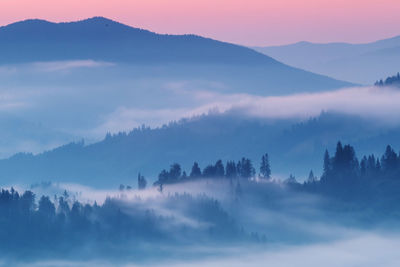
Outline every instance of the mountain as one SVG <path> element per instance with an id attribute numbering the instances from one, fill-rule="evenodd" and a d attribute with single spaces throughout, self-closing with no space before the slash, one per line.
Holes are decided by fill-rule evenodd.
<path id="1" fill-rule="evenodd" d="M 12 64 L 32 62 L 82 60 L 90 60 L 122 64 L 156 66 L 165 73 L 169 73 L 173 68 L 181 79 L 193 78 L 198 79 L 217 79 L 222 82 L 233 81 L 234 85 L 238 80 L 243 93 L 246 89 L 240 81 L 255 80 L 249 84 L 245 87 L 257 87 L 259 94 L 274 94 L 287 93 L 304 90 L 311 91 L 337 88 L 351 85 L 351 84 L 290 67 L 251 49 L 241 46 L 192 35 L 165 35 L 131 27 L 102 17 L 96 17 L 76 22 L 62 23 L 53 23 L 41 20 L 27 20 L 8 25 L 0 28 L 0 64 Z M 188 74 L 188 69 L 194 72 Z"/>
<path id="2" fill-rule="evenodd" d="M 97 17 L 81 21 L 66 23 L 53 23 L 41 20 L 28 20 L 16 23 L 0 28 L 0 48 L 3 52 L 0 61 L 4 63 L 35 61 L 56 61 L 76 59 L 89 59 L 103 61 L 139 63 L 159 63 L 163 62 L 174 63 L 205 63 L 246 64 L 280 64 L 271 58 L 262 56 L 253 50 L 239 46 L 193 35 L 161 35 L 145 30 L 133 28 L 102 17 Z"/>
<path id="3" fill-rule="evenodd" d="M 56 23 L 40 20 L 27 20 L 0 27 L 0 91 L 2 111 L 11 119 L 20 120 L 43 126 L 53 137 L 49 138 L 49 143 L 39 140 L 33 140 L 29 137 L 38 136 L 35 129 L 27 125 L 19 127 L 26 136 L 8 134 L 0 144 L 1 157 L 13 155 L 18 152 L 40 152 L 76 139 L 99 140 L 108 132 L 116 132 L 133 128 L 144 123 L 156 126 L 186 116 L 203 113 L 219 104 L 217 96 L 224 97 L 232 95 L 282 95 L 303 92 L 330 90 L 353 85 L 346 82 L 336 80 L 288 66 L 249 48 L 193 35 L 165 35 L 131 27 L 102 17 L 95 17 L 87 20 L 64 23 Z M 10 134 L 16 128 L 9 127 Z M 217 97 L 204 97 L 213 94 Z"/>
<path id="4" fill-rule="evenodd" d="M 293 66 L 324 75 L 328 75 L 337 79 L 347 80 L 354 83 L 365 84 L 372 84 L 381 77 L 385 77 L 397 72 L 400 68 L 400 36 L 388 39 L 380 40 L 375 42 L 362 44 L 334 43 L 320 44 L 316 43 L 304 42 L 281 46 L 259 47 L 253 49 L 270 56 L 287 64 Z"/>
<path id="5" fill-rule="evenodd" d="M 130 132 L 107 136 L 103 141 L 88 145 L 82 142 L 69 144 L 37 155 L 27 154 L 18 154 L 8 159 L 0 160 L 0 179 L 3 184 L 19 183 L 26 184 L 44 181 L 78 183 L 98 187 L 117 187 L 120 183 L 134 185 L 139 171 L 151 182 L 155 181 L 159 171 L 176 162 L 180 163 L 188 173 L 195 159 L 202 168 L 216 159 L 229 160 L 238 160 L 242 157 L 249 157 L 258 169 L 261 155 L 269 153 L 274 177 L 286 178 L 291 173 L 301 180 L 305 178 L 312 167 L 316 174 L 320 174 L 322 169 L 321 160 L 326 148 L 333 150 L 339 139 L 344 143 L 352 143 L 361 155 L 373 153 L 382 154 L 388 142 L 398 148 L 400 144 L 398 138 L 400 128 L 386 128 L 372 123 L 368 120 L 350 116 L 323 113 L 320 117 L 299 123 L 292 120 L 264 120 L 241 117 L 236 114 L 216 114 L 184 120 L 154 129 L 143 127 Z"/>

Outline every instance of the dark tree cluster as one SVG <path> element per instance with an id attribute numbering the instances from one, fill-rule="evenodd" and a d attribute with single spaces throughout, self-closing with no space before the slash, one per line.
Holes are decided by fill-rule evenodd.
<path id="1" fill-rule="evenodd" d="M 138 188 L 139 190 L 143 190 L 145 189 L 147 185 L 147 181 L 144 176 L 142 176 L 139 172 L 138 177 Z"/>
<path id="2" fill-rule="evenodd" d="M 387 146 L 384 154 L 380 159 L 374 155 L 364 156 L 359 163 L 353 147 L 349 145 L 344 146 L 339 142 L 337 145 L 335 155 L 330 158 L 328 151 L 325 152 L 323 173 L 321 182 L 325 183 L 344 184 L 349 184 L 356 181 L 364 181 L 368 179 L 393 179 L 400 178 L 400 155 L 396 153 L 390 145 Z"/>
<path id="3" fill-rule="evenodd" d="M 2 189 L 0 193 L 0 241 L 0 256 L 18 257 L 23 254 L 25 258 L 61 255 L 65 257 L 65 253 L 78 253 L 84 246 L 90 246 L 91 250 L 108 251 L 104 253 L 105 258 L 115 253 L 123 252 L 122 248 L 134 247 L 143 243 L 155 241 L 159 244 L 165 242 L 178 242 L 178 240 L 197 240 L 208 238 L 215 241 L 236 238 L 241 233 L 232 220 L 222 208 L 217 200 L 206 197 L 196 198 L 189 195 L 177 195 L 166 198 L 163 204 L 168 208 L 185 213 L 188 217 L 200 222 L 204 222 L 210 226 L 203 229 L 190 229 L 184 225 L 177 224 L 172 217 L 165 217 L 158 215 L 151 209 L 147 209 L 145 203 L 136 205 L 130 204 L 119 198 L 108 198 L 102 205 L 92 204 L 85 204 L 71 200 L 67 193 L 59 197 L 55 196 L 53 200 L 46 196 L 42 196 L 37 202 L 34 192 L 26 191 L 21 195 L 13 189 L 9 190 Z"/>
<path id="4" fill-rule="evenodd" d="M 343 145 L 338 141 L 335 153 L 332 158 L 326 150 L 323 163 L 323 173 L 320 180 L 315 179 L 313 172 L 304 184 L 304 188 L 310 191 L 324 194 L 340 196 L 343 199 L 362 199 L 362 203 L 368 203 L 375 200 L 374 204 L 392 202 L 387 199 L 397 198 L 397 193 L 394 194 L 394 188 L 400 187 L 400 155 L 395 152 L 392 147 L 388 145 L 383 156 L 379 158 L 374 155 L 363 156 L 359 162 L 353 147 L 349 145 Z"/>
<path id="5" fill-rule="evenodd" d="M 303 183 L 304 188 L 311 189 L 316 192 L 332 192 L 340 194 L 351 194 L 363 187 L 371 186 L 371 181 L 381 181 L 387 179 L 395 179 L 400 178 L 400 153 L 398 154 L 393 150 L 391 146 L 387 146 L 386 150 L 383 156 L 379 158 L 374 155 L 364 156 L 360 162 L 356 155 L 355 150 L 351 145 L 343 145 L 338 141 L 336 148 L 335 154 L 331 157 L 328 151 L 325 152 L 323 163 L 323 174 L 319 180 L 311 170 L 309 176 Z M 255 175 L 255 170 L 250 159 L 242 158 L 239 162 L 227 161 L 225 165 L 220 159 L 214 164 L 207 165 L 202 171 L 197 162 L 194 163 L 189 176 L 182 172 L 181 166 L 176 163 L 172 165 L 169 171 L 163 170 L 154 184 L 159 186 L 161 185 L 188 181 L 203 178 L 211 178 L 216 179 L 227 178 L 231 179 L 236 178 L 243 178 L 250 181 Z M 266 180 L 271 179 L 271 168 L 269 160 L 269 155 L 266 154 L 261 157 L 260 169 L 258 177 Z M 294 188 L 301 189 L 301 185 L 292 174 L 284 183 Z"/>
<path id="6" fill-rule="evenodd" d="M 243 157 L 242 159 L 237 162 L 233 161 L 227 161 L 225 165 L 221 160 L 217 160 L 215 164 L 208 164 L 202 171 L 197 162 L 194 162 L 189 176 L 185 173 L 187 172 L 183 171 L 179 163 L 175 163 L 170 167 L 169 171 L 165 170 L 162 170 L 158 177 L 158 180 L 153 184 L 158 185 L 175 183 L 193 180 L 203 178 L 225 178 L 234 179 L 239 178 L 250 179 L 254 177 L 256 173 L 255 169 L 251 160 Z M 260 178 L 270 179 L 271 175 L 271 171 L 268 154 L 262 156 L 260 171 Z"/>
<path id="7" fill-rule="evenodd" d="M 271 169 L 269 161 L 269 156 L 270 155 L 266 154 L 262 156 L 261 160 L 260 173 L 260 177 L 267 179 L 270 179 L 271 177 Z"/>
<path id="8" fill-rule="evenodd" d="M 344 185 L 348 184 L 356 179 L 359 175 L 360 170 L 359 167 L 359 162 L 356 156 L 355 151 L 353 147 L 349 145 L 342 146 L 341 142 L 337 143 L 335 155 L 331 158 L 329 155 L 328 151 L 326 151 L 324 157 L 323 174 L 321 178 L 321 182 L 330 184 L 339 185 Z"/>
<path id="9" fill-rule="evenodd" d="M 67 193 L 60 197 L 55 197 L 53 201 L 47 196 L 42 196 L 36 203 L 34 192 L 26 191 L 21 195 L 13 189 L 0 191 L 0 240 L 5 241 L 0 244 L 0 254 L 26 253 L 30 256 L 41 251 L 54 251 L 54 253 L 62 253 L 66 250 L 70 251 L 75 247 L 90 240 L 96 240 L 101 244 L 135 240 L 142 240 L 147 237 L 154 235 L 156 231 L 153 227 L 155 218 L 149 213 L 143 213 L 133 217 L 122 212 L 117 201 L 112 199 L 107 199 L 104 204 L 100 206 L 96 204 L 90 205 L 70 200 Z"/>
<path id="10" fill-rule="evenodd" d="M 400 87 L 400 73 L 397 73 L 397 75 L 386 78 L 386 80 L 380 80 L 375 83 L 375 86 L 383 87 L 384 86 L 391 86 Z"/>

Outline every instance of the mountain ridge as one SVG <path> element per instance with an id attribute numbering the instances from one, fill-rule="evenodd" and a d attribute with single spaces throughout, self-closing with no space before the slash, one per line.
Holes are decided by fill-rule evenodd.
<path id="1" fill-rule="evenodd" d="M 12 57 L 12 47 L 16 47 L 20 53 L 28 55 L 25 50 L 18 47 L 25 48 L 29 46 L 31 51 L 35 52 L 37 61 L 52 53 L 48 60 L 60 60 L 70 58 L 73 54 L 68 51 L 74 49 L 75 57 L 97 59 L 102 59 L 129 61 L 135 60 L 142 62 L 150 59 L 159 61 L 172 60 L 174 56 L 177 61 L 191 61 L 196 60 L 201 62 L 202 56 L 209 60 L 215 57 L 228 63 L 235 63 L 282 64 L 271 58 L 244 46 L 224 42 L 191 34 L 180 35 L 160 34 L 126 25 L 103 17 L 95 17 L 73 22 L 54 23 L 45 20 L 35 19 L 25 20 L 0 27 L 0 48 L 9 55 L 7 63 L 15 61 L 24 61 L 19 54 Z M 230 53 L 237 53 L 236 58 L 222 58 Z M 25 61 L 34 60 L 36 57 L 26 57 Z M 59 55 L 65 52 L 64 57 Z M 200 54 L 196 57 L 191 54 Z M 140 49 L 139 53 L 134 49 Z M 147 57 L 141 57 L 141 53 Z M 190 50 L 185 52 L 184 48 Z M 101 47 L 102 43 L 106 46 Z"/>
<path id="2" fill-rule="evenodd" d="M 8 159 L 0 160 L 0 177 L 3 182 L 18 182 L 26 184 L 43 181 L 79 183 L 96 187 L 114 186 L 134 180 L 139 171 L 152 181 L 157 177 L 157 171 L 167 167 L 175 162 L 182 163 L 182 166 L 187 172 L 195 159 L 203 168 L 211 159 L 238 160 L 242 155 L 249 158 L 256 163 L 263 153 L 269 153 L 274 167 L 273 171 L 275 175 L 287 175 L 288 168 L 297 176 L 303 177 L 310 171 L 303 166 L 311 166 L 316 173 L 321 172 L 320 159 L 326 147 L 333 149 L 338 140 L 354 143 L 358 150 L 364 154 L 381 152 L 388 143 L 398 148 L 400 144 L 397 138 L 400 128 L 383 129 L 379 126 L 371 126 L 371 121 L 357 117 L 329 113 L 325 113 L 320 116 L 303 122 L 288 120 L 262 120 L 237 117 L 237 114 L 219 114 L 188 119 L 157 128 L 138 128 L 128 133 L 109 135 L 101 141 L 87 145 L 83 142 L 72 143 L 35 155 L 27 153 L 19 153 Z M 192 155 L 190 159 L 186 155 Z"/>
<path id="3" fill-rule="evenodd" d="M 346 80 L 354 83 L 371 85 L 376 80 L 381 77 L 388 76 L 398 71 L 400 67 L 400 57 L 398 52 L 400 48 L 400 36 L 395 36 L 390 38 L 367 43 L 357 44 L 339 42 L 327 43 L 316 43 L 303 41 L 292 44 L 277 46 L 253 47 L 255 50 L 268 55 L 286 64 L 309 71 L 323 75 L 329 76 L 339 80 Z"/>
<path id="4" fill-rule="evenodd" d="M 133 66 L 155 66 L 164 68 L 160 74 L 167 73 L 166 77 L 171 77 L 170 72 L 177 70 L 179 80 L 195 79 L 200 80 L 216 80 L 223 83 L 233 83 L 234 87 L 245 86 L 248 91 L 266 91 L 261 94 L 273 94 L 303 91 L 315 91 L 336 89 L 355 85 L 351 83 L 316 74 L 284 64 L 271 57 L 247 47 L 220 41 L 191 34 L 183 35 L 176 35 L 158 34 L 150 31 L 132 27 L 103 17 L 95 17 L 75 22 L 54 23 L 43 20 L 27 20 L 0 27 L 0 65 L 11 64 L 20 64 L 36 62 L 80 60 L 90 60 L 126 64 Z M 192 72 L 188 73 L 192 66 L 196 66 Z M 170 67 L 171 63 L 180 65 Z"/>

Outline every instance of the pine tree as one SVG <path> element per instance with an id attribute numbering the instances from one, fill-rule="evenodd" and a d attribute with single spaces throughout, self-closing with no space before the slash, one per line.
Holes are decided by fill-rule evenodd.
<path id="1" fill-rule="evenodd" d="M 262 156 L 260 170 L 260 177 L 266 179 L 270 179 L 271 177 L 271 172 L 269 160 L 269 156 L 270 155 L 266 154 Z"/>
<path id="2" fill-rule="evenodd" d="M 147 181 L 144 176 L 142 176 L 139 172 L 138 177 L 138 188 L 139 190 L 143 190 L 145 189 L 147 185 Z"/>
<path id="3" fill-rule="evenodd" d="M 229 178 L 236 178 L 238 174 L 237 172 L 236 163 L 233 161 L 228 161 L 226 164 L 226 177 Z"/>
<path id="4" fill-rule="evenodd" d="M 169 174 L 171 181 L 171 182 L 175 182 L 179 180 L 181 177 L 181 167 L 178 163 L 174 163 L 170 168 Z"/>
<path id="5" fill-rule="evenodd" d="M 190 175 L 191 178 L 198 178 L 202 176 L 201 170 L 197 162 L 194 162 Z"/>
<path id="6" fill-rule="evenodd" d="M 323 169 L 323 176 L 324 178 L 328 178 L 330 174 L 332 166 L 331 168 L 331 160 L 328 150 L 325 150 L 324 158 Z"/>
<path id="7" fill-rule="evenodd" d="M 237 167 L 238 173 L 240 177 L 249 179 L 254 176 L 255 172 L 254 168 L 250 159 L 244 158 L 243 157 L 239 163 L 238 163 Z"/>
<path id="8" fill-rule="evenodd" d="M 221 178 L 225 176 L 225 171 L 224 166 L 221 160 L 218 160 L 215 165 L 215 175 L 216 177 L 220 177 Z"/>
<path id="9" fill-rule="evenodd" d="M 386 148 L 385 154 L 382 156 L 381 161 L 383 169 L 386 172 L 391 172 L 395 171 L 398 167 L 398 157 L 396 153 L 389 144 Z"/>
<path id="10" fill-rule="evenodd" d="M 313 171 L 311 170 L 309 174 L 307 182 L 309 183 L 313 183 L 317 181 L 316 177 L 314 175 Z"/>

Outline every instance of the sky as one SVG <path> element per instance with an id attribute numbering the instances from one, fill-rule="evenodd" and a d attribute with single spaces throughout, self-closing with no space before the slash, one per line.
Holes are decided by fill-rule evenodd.
<path id="1" fill-rule="evenodd" d="M 278 45 L 302 41 L 323 42 L 342 42 L 362 43 L 390 37 L 400 35 L 398 27 L 400 20 L 400 1 L 394 0 L 243 0 L 116 0 L 0 0 L 0 25 L 6 25 L 13 22 L 30 18 L 39 18 L 57 22 L 77 20 L 95 16 L 104 16 L 136 27 L 148 29 L 156 32 L 176 34 L 193 33 L 221 40 L 246 45 L 257 46 Z"/>

